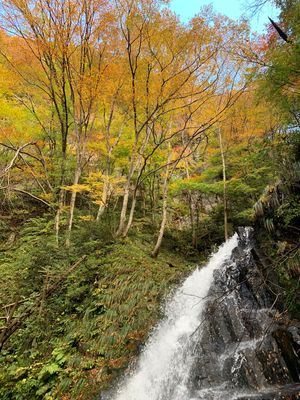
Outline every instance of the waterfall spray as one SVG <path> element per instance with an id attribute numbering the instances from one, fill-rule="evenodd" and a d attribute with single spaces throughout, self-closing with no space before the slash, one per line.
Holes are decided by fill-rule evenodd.
<path id="1" fill-rule="evenodd" d="M 113 400 L 181 400 L 189 398 L 188 380 L 190 369 L 193 364 L 193 357 L 192 350 L 195 331 L 201 326 L 201 315 L 204 309 L 210 287 L 213 280 L 213 274 L 216 269 L 221 267 L 230 257 L 233 249 L 238 245 L 238 237 L 236 233 L 232 238 L 222 245 L 216 253 L 212 255 L 211 259 L 205 267 L 196 269 L 176 291 L 172 299 L 166 304 L 165 317 L 153 332 L 140 357 L 137 367 L 131 374 L 120 386 Z"/>

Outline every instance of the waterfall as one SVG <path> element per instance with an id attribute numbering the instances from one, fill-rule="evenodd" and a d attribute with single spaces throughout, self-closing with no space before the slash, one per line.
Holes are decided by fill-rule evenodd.
<path id="1" fill-rule="evenodd" d="M 232 251 L 238 244 L 238 235 L 234 236 L 224 244 L 220 248 L 211 258 L 205 267 L 196 269 L 185 281 L 181 287 L 176 291 L 172 299 L 167 303 L 165 311 L 166 316 L 153 332 L 141 356 L 137 366 L 128 380 L 124 382 L 114 400 L 180 400 L 188 398 L 188 389 L 187 385 L 190 369 L 193 363 L 193 355 L 191 351 L 191 345 L 193 341 L 193 334 L 201 324 L 201 316 L 206 302 L 209 289 L 213 280 L 213 271 L 220 267 L 230 258 Z"/>
<path id="2" fill-rule="evenodd" d="M 298 356 L 291 354 L 294 350 L 292 337 L 295 331 L 287 332 L 290 346 L 287 350 L 287 338 L 274 322 L 273 296 L 264 285 L 264 278 L 253 258 L 252 253 L 251 228 L 244 228 L 225 243 L 211 257 L 206 266 L 195 270 L 176 291 L 165 306 L 165 316 L 152 333 L 145 346 L 136 365 L 119 385 L 114 394 L 109 396 L 108 400 L 189 400 L 276 399 L 272 396 L 280 389 L 289 396 L 297 392 L 299 397 L 277 397 L 281 399 L 300 399 L 300 386 L 294 384 L 299 381 L 300 365 Z M 288 358 L 282 353 L 289 352 Z"/>

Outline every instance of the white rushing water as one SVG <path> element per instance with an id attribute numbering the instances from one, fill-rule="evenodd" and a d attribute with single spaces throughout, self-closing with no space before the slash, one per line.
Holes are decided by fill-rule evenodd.
<path id="1" fill-rule="evenodd" d="M 232 251 L 238 244 L 238 235 L 236 234 L 219 248 L 217 252 L 212 255 L 207 265 L 200 269 L 196 269 L 177 290 L 166 306 L 165 317 L 153 332 L 141 355 L 137 365 L 128 378 L 122 383 L 113 399 L 118 400 L 190 400 L 189 391 L 187 385 L 189 374 L 193 364 L 193 333 L 201 326 L 202 314 L 205 308 L 206 298 L 213 280 L 213 272 L 224 264 L 230 258 Z"/>

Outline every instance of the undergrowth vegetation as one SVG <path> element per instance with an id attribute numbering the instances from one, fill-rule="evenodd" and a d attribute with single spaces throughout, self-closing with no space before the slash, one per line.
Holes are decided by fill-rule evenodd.
<path id="1" fill-rule="evenodd" d="M 273 270 L 276 272 L 278 282 L 272 289 L 279 295 L 283 312 L 289 312 L 295 317 L 300 318 L 300 301 L 299 297 L 300 273 L 300 160 L 300 144 L 298 135 L 297 135 L 291 148 L 289 156 L 290 163 L 286 164 L 282 163 L 282 168 L 278 179 L 274 184 L 267 187 L 259 200 L 255 205 L 259 236 L 258 238 L 260 245 L 268 257 Z"/>
<path id="2" fill-rule="evenodd" d="M 195 265 L 192 261 L 187 262 L 184 255 L 176 252 L 176 238 L 167 242 L 173 249 L 163 248 L 159 259 L 153 259 L 150 255 L 153 238 L 151 232 L 144 230 L 142 222 L 133 234 L 124 239 L 113 240 L 107 223 L 84 222 L 76 232 L 73 247 L 57 249 L 47 217 L 35 217 L 24 225 L 12 247 L 1 255 L 2 273 L 0 279 L 0 298 L 5 300 L 5 304 L 20 300 L 16 314 L 20 316 L 26 309 L 31 308 L 33 312 L 5 344 L 1 354 L 0 362 L 3 366 L 0 373 L 0 398 L 4 400 L 50 399 L 93 399 L 133 359 L 161 312 L 160 301 Z M 83 259 L 67 276 L 64 272 L 81 259 Z M 43 297 L 53 285 L 56 289 Z"/>

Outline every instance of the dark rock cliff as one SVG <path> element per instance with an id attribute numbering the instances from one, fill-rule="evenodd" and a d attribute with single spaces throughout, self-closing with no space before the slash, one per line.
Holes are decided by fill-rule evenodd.
<path id="1" fill-rule="evenodd" d="M 233 252 L 231 259 L 221 268 L 214 272 L 214 282 L 210 290 L 204 320 L 195 334 L 199 337 L 194 349 L 195 361 L 189 384 L 193 400 L 237 399 L 241 400 L 252 399 L 258 400 L 285 399 L 300 399 L 300 322 L 289 320 L 287 316 L 278 311 L 277 304 L 278 295 L 274 289 L 276 283 L 264 263 L 260 262 L 261 254 L 256 248 L 252 229 L 239 230 L 240 244 Z"/>

